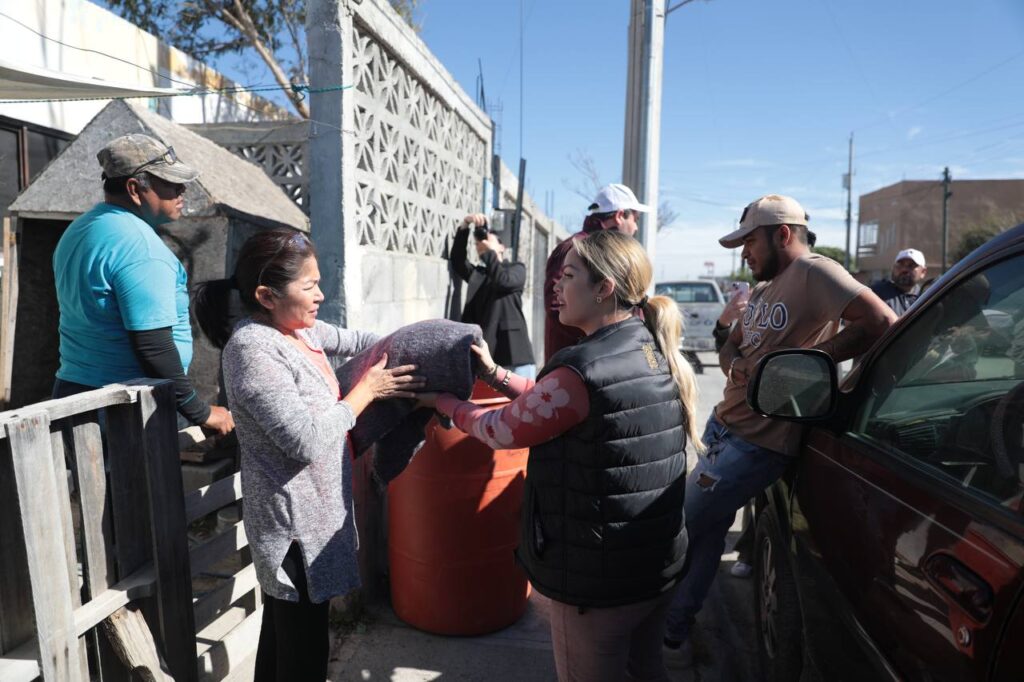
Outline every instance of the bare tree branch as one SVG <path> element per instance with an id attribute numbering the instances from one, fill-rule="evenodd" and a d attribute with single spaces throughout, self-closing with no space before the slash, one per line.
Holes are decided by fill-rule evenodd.
<path id="1" fill-rule="evenodd" d="M 660 232 L 672 226 L 679 218 L 679 214 L 666 199 L 659 202 L 657 217 L 657 231 Z"/>

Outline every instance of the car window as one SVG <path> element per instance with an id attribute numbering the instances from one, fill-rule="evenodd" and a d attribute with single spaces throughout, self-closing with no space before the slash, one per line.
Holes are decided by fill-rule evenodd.
<path id="1" fill-rule="evenodd" d="M 865 378 L 869 383 L 869 394 L 855 419 L 853 431 L 881 446 L 934 468 L 961 486 L 1000 505 L 1021 512 L 1024 487 L 1024 291 L 1024 255 L 998 263 L 966 279 L 934 301 L 880 355 Z"/>
<path id="2" fill-rule="evenodd" d="M 718 297 L 713 286 L 707 283 L 694 282 L 690 283 L 672 283 L 656 284 L 655 294 L 668 296 L 678 303 L 718 302 Z"/>

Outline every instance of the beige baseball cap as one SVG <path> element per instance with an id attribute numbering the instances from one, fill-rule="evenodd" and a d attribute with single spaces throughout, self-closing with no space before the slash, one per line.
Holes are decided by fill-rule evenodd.
<path id="1" fill-rule="evenodd" d="M 196 170 L 180 161 L 172 148 L 151 137 L 143 134 L 130 134 L 114 139 L 97 153 L 97 158 L 103 170 L 104 178 L 131 177 L 142 170 L 171 183 L 182 184 L 195 180 L 199 174 Z"/>
<path id="2" fill-rule="evenodd" d="M 793 198 L 776 194 L 771 194 L 762 197 L 747 205 L 743 211 L 738 229 L 719 239 L 720 244 L 727 248 L 734 248 L 742 246 L 743 238 L 761 226 L 770 225 L 807 225 L 809 217 L 801 205 Z"/>

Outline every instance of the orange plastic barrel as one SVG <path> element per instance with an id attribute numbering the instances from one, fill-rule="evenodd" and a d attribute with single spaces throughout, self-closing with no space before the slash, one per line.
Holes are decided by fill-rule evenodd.
<path id="1" fill-rule="evenodd" d="M 391 603 L 400 619 L 420 630 L 446 635 L 479 635 L 499 630 L 516 622 L 524 613 L 531 587 L 512 555 L 519 539 L 519 519 L 528 450 L 494 450 L 457 429 L 443 429 L 435 418 L 426 426 L 425 443 L 404 472 L 389 484 L 388 496 L 388 520 Z M 504 398 L 474 399 L 475 404 L 499 407 L 509 402 Z"/>

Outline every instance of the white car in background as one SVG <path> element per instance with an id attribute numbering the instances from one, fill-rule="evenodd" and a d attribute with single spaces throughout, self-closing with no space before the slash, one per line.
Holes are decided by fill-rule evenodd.
<path id="1" fill-rule="evenodd" d="M 680 350 L 691 363 L 697 373 L 702 373 L 703 367 L 697 356 L 697 352 L 715 352 L 715 345 L 713 335 L 715 324 L 725 307 L 725 299 L 716 282 L 712 280 L 687 280 L 679 281 L 655 283 L 655 294 L 668 296 L 677 302 L 683 318 L 683 332 Z"/>

